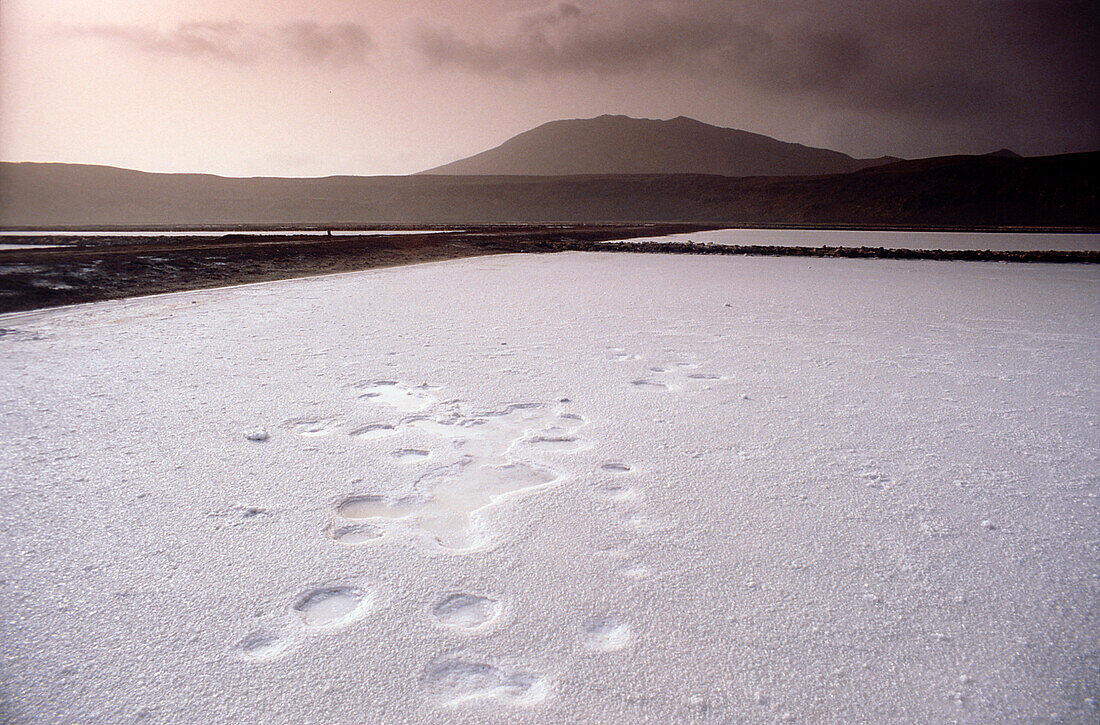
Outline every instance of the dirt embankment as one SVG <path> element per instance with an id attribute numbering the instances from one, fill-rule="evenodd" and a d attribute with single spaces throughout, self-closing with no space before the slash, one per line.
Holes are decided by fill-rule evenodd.
<path id="1" fill-rule="evenodd" d="M 686 232 L 714 227 L 703 225 L 556 226 L 520 225 L 494 228 L 478 227 L 455 232 L 390 236 L 265 236 L 232 232 L 220 237 L 84 237 L 63 235 L 33 239 L 38 244 L 62 244 L 66 246 L 35 249 L 0 250 L 0 313 L 158 293 L 198 289 L 509 252 L 548 251 L 564 241 L 585 244 L 626 237 Z"/>

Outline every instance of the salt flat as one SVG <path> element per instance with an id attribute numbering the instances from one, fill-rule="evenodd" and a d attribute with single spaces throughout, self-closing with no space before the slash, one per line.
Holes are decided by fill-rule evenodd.
<path id="1" fill-rule="evenodd" d="M 859 230 L 835 229 L 769 229 L 731 228 L 630 239 L 625 241 L 656 243 L 683 242 L 722 245 L 750 245 L 802 247 L 874 247 L 892 249 L 1023 251 L 1100 251 L 1100 235 L 1093 233 L 979 232 Z"/>
<path id="2" fill-rule="evenodd" d="M 16 722 L 524 723 L 1096 721 L 1098 710 L 1100 280 L 1096 267 L 912 261 L 575 254 L 481 258 L 0 316 L 0 555 L 1 718 Z"/>

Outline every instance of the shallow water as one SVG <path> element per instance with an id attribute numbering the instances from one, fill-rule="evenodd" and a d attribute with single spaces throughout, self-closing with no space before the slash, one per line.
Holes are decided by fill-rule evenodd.
<path id="1" fill-rule="evenodd" d="M 661 243 L 666 242 L 691 242 L 720 245 L 757 245 L 803 247 L 873 247 L 909 249 L 976 250 L 1007 251 L 1055 251 L 1100 250 L 1100 234 L 993 232 L 941 232 L 778 229 L 723 229 L 657 237 L 636 238 L 620 241 Z"/>

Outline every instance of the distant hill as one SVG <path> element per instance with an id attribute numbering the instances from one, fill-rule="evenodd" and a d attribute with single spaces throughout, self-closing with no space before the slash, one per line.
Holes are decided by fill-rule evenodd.
<path id="1" fill-rule="evenodd" d="M 0 162 L 0 227 L 42 227 L 315 224 L 319 225 L 538 222 L 617 222 L 674 221 L 731 223 L 938 226 L 1100 226 L 1100 152 L 1043 157 L 956 156 L 897 162 L 849 173 L 824 176 L 735 177 L 711 175 L 511 176 L 476 176 L 334 177 L 310 179 L 263 178 L 245 179 L 183 174 L 154 174 L 101 166 Z"/>
<path id="2" fill-rule="evenodd" d="M 669 120 L 636 119 L 624 116 L 605 115 L 591 119 L 561 120 L 548 123 L 514 137 L 494 149 L 423 172 L 427 174 L 472 175 L 688 174 L 708 174 L 728 176 L 767 176 L 818 175 L 851 172 L 866 167 L 899 160 L 889 157 L 871 160 L 862 160 L 834 151 L 779 141 L 767 136 L 710 125 L 684 116 Z"/>

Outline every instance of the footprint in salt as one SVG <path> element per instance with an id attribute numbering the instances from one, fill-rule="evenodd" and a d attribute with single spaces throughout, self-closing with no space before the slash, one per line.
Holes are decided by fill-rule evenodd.
<path id="1" fill-rule="evenodd" d="M 259 506 L 235 504 L 206 513 L 206 517 L 214 521 L 216 530 L 225 527 L 234 527 L 265 524 L 271 523 L 275 516 L 274 512 Z"/>
<path id="2" fill-rule="evenodd" d="M 329 434 L 336 427 L 336 421 L 330 417 L 302 417 L 286 420 L 282 426 L 304 437 L 316 437 Z"/>
<path id="3" fill-rule="evenodd" d="M 444 706 L 455 707 L 478 700 L 487 700 L 515 706 L 531 706 L 543 701 L 548 694 L 549 684 L 547 678 L 521 665 L 498 665 L 471 657 L 455 657 L 428 665 L 421 676 L 421 687 L 429 700 Z"/>
<path id="4" fill-rule="evenodd" d="M 365 616 L 373 606 L 375 598 L 373 593 L 358 586 L 350 585 L 328 585 L 307 590 L 298 595 L 291 607 L 291 611 L 307 629 L 334 629 L 343 627 Z"/>
<path id="5" fill-rule="evenodd" d="M 617 362 L 642 359 L 640 355 L 628 353 L 624 348 L 608 348 L 608 358 Z"/>
<path id="6" fill-rule="evenodd" d="M 624 501 L 637 497 L 637 492 L 633 487 L 623 483 L 617 482 L 610 482 L 599 485 L 596 490 L 597 494 L 602 498 L 612 501 Z"/>
<path id="7" fill-rule="evenodd" d="M 517 443 L 519 447 L 538 451 L 566 453 L 573 453 L 591 447 L 591 443 L 581 438 L 570 435 L 536 434 L 520 439 Z"/>
<path id="8" fill-rule="evenodd" d="M 399 462 L 405 464 L 414 464 L 425 460 L 431 456 L 431 452 L 423 449 L 408 448 L 404 448 L 393 451 L 390 455 Z"/>
<path id="9" fill-rule="evenodd" d="M 327 632 L 343 628 L 362 618 L 374 608 L 377 597 L 373 590 L 358 584 L 338 582 L 308 588 L 295 596 L 279 617 L 280 623 L 254 631 L 242 639 L 236 646 L 237 655 L 243 659 L 254 662 L 266 662 L 278 659 L 292 652 L 301 643 L 301 634 Z"/>
<path id="10" fill-rule="evenodd" d="M 403 412 L 413 413 L 423 410 L 438 402 L 438 399 L 430 393 L 439 387 L 426 384 L 412 386 L 393 380 L 372 380 L 357 383 L 353 386 L 360 391 L 359 398 L 370 403 L 388 406 Z"/>
<path id="11" fill-rule="evenodd" d="M 700 367 L 699 363 L 685 362 L 676 362 L 672 363 L 649 366 L 647 376 L 631 381 L 632 385 L 638 388 L 664 389 L 675 392 L 695 389 L 702 383 L 712 382 L 726 379 L 721 375 L 704 371 L 690 372 Z"/>
<path id="12" fill-rule="evenodd" d="M 652 572 L 650 568 L 639 562 L 634 561 L 625 563 L 618 569 L 618 573 L 625 578 L 637 581 L 643 581 L 652 577 Z"/>
<path id="13" fill-rule="evenodd" d="M 582 642 L 585 649 L 591 652 L 598 652 L 605 653 L 619 651 L 629 646 L 633 640 L 633 633 L 629 624 L 613 618 L 590 621 L 582 628 Z"/>
<path id="14" fill-rule="evenodd" d="M 602 498 L 613 501 L 621 501 L 637 497 L 637 490 L 632 486 L 626 483 L 619 477 L 624 476 L 633 470 L 629 464 L 616 461 L 608 461 L 598 465 L 598 472 L 605 474 L 609 474 L 614 478 L 597 485 L 596 494 Z"/>
<path id="15" fill-rule="evenodd" d="M 625 518 L 626 524 L 636 532 L 640 534 L 650 534 L 664 532 L 671 530 L 676 525 L 670 519 L 658 517 L 653 517 L 637 512 L 629 514 Z"/>
<path id="16" fill-rule="evenodd" d="M 556 412 L 547 404 L 532 402 L 511 403 L 495 410 L 467 411 L 461 401 L 450 401 L 444 408 L 433 413 L 419 413 L 405 417 L 399 424 L 447 440 L 455 450 L 460 450 L 464 456 L 480 463 L 498 463 L 513 460 L 512 454 L 551 453 L 571 453 L 591 447 L 591 443 L 576 434 L 587 422 L 583 416 L 569 412 Z"/>
<path id="17" fill-rule="evenodd" d="M 479 514 L 507 495 L 526 489 L 540 487 L 556 480 L 561 476 L 555 471 L 522 463 L 499 465 L 478 465 L 467 459 L 454 465 L 430 471 L 416 482 L 417 494 L 398 498 L 370 494 L 349 496 L 336 507 L 338 515 L 349 520 L 394 519 L 427 536 L 442 548 L 459 552 L 466 552 L 484 548 L 493 543 L 493 536 Z"/>
<path id="18" fill-rule="evenodd" d="M 867 466 L 858 474 L 863 481 L 865 486 L 876 489 L 889 488 L 892 486 L 893 482 L 889 475 L 879 470 L 873 466 Z"/>
<path id="19" fill-rule="evenodd" d="M 347 434 L 351 437 L 366 440 L 368 440 L 388 437 L 397 434 L 397 429 L 394 425 L 386 423 L 373 423 L 367 425 L 361 426 L 352 430 Z"/>
<path id="20" fill-rule="evenodd" d="M 410 516 L 426 503 L 425 499 L 412 496 L 407 496 L 399 498 L 392 498 L 380 495 L 367 494 L 350 496 L 340 503 L 337 507 L 337 513 L 344 518 L 350 520 L 381 519 L 398 519 Z"/>
<path id="21" fill-rule="evenodd" d="M 356 524 L 337 527 L 329 527 L 327 534 L 336 542 L 348 546 L 358 546 L 378 541 L 383 535 L 383 530 L 379 527 L 372 524 Z"/>
<path id="22" fill-rule="evenodd" d="M 499 614 L 502 607 L 500 601 L 489 597 L 466 593 L 456 593 L 445 596 L 432 607 L 432 613 L 439 623 L 455 629 L 466 630 L 474 630 L 482 627 L 495 619 Z"/>
<path id="23" fill-rule="evenodd" d="M 546 416 L 537 421 L 542 426 L 528 428 L 526 433 L 513 442 L 512 449 L 519 451 L 525 450 L 555 453 L 573 453 L 590 448 L 592 443 L 576 435 L 576 431 L 588 422 L 581 416 L 573 413 L 561 413 L 555 416 Z"/>
<path id="24" fill-rule="evenodd" d="M 549 414 L 541 403 L 515 403 L 496 410 L 472 412 L 463 411 L 461 404 L 456 404 L 443 414 L 434 416 L 423 414 L 410 416 L 404 419 L 404 424 L 429 434 L 451 440 L 452 444 L 472 456 L 487 458 L 499 458 L 509 445 L 527 429 L 546 427 L 544 421 Z"/>
<path id="25" fill-rule="evenodd" d="M 298 644 L 298 640 L 293 633 L 284 628 L 276 630 L 268 631 L 262 630 L 251 633 L 239 642 L 237 646 L 237 653 L 243 659 L 255 662 L 266 662 L 278 659 L 290 653 Z"/>

